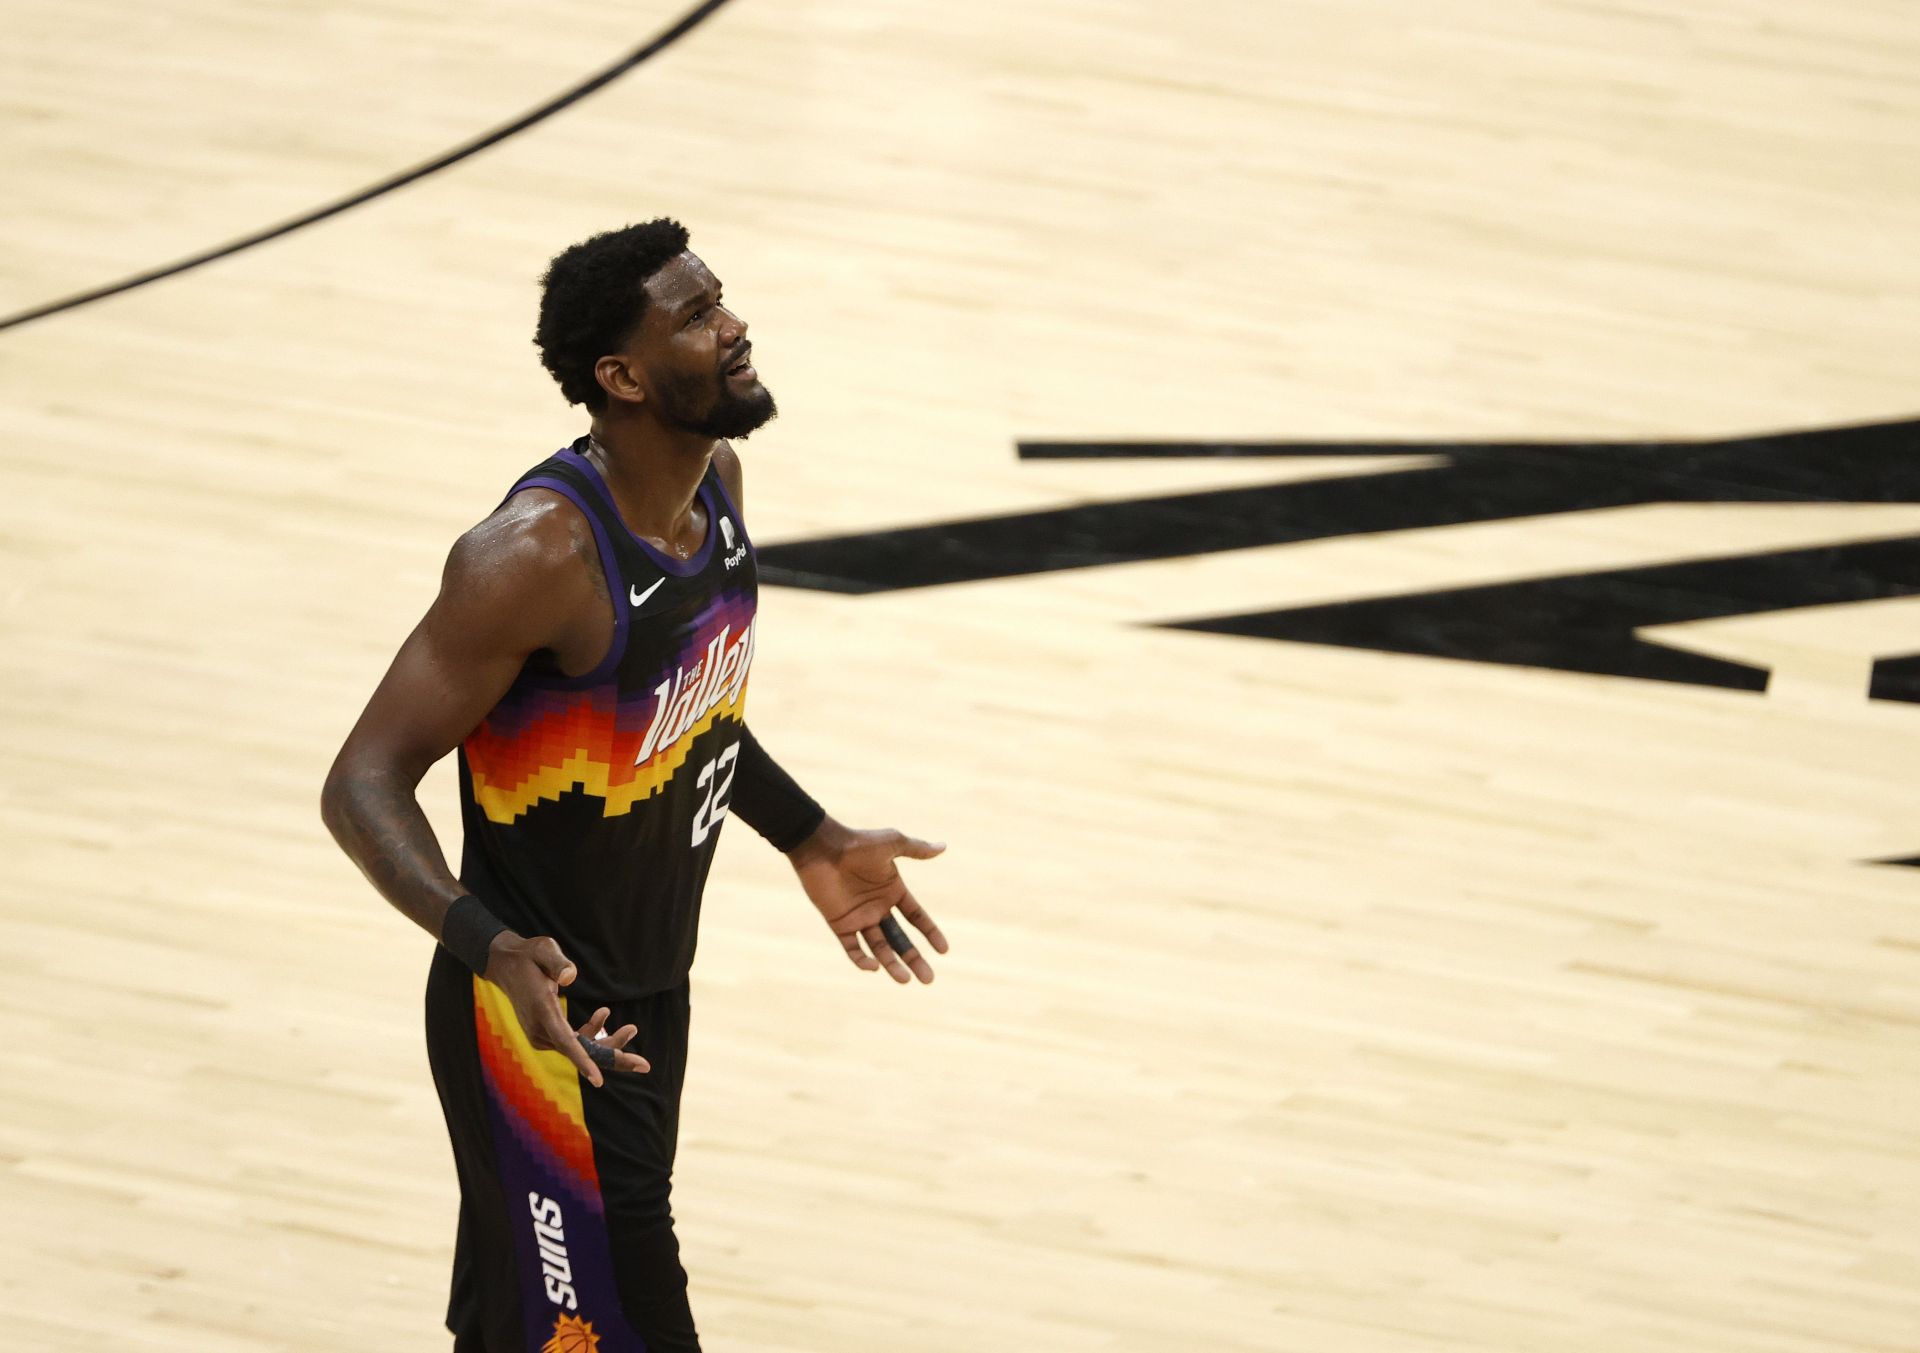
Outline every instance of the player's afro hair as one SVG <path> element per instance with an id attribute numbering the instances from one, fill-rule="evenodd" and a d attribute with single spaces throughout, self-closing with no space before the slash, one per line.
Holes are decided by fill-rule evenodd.
<path id="1" fill-rule="evenodd" d="M 534 341 L 544 363 L 570 404 L 582 404 L 595 413 L 605 408 L 606 395 L 593 374 L 596 360 L 618 349 L 640 321 L 646 305 L 643 282 L 688 246 L 688 231 L 678 221 L 664 217 L 595 235 L 555 255 L 542 279 L 541 303 Z"/>

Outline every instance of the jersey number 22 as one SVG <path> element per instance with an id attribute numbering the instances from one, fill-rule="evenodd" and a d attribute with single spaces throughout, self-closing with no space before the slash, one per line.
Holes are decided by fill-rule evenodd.
<path id="1" fill-rule="evenodd" d="M 706 797 L 694 815 L 691 840 L 692 847 L 700 846 L 725 817 L 728 811 L 731 785 L 740 744 L 729 745 L 719 756 L 704 764 L 697 777 L 695 786 L 707 789 Z"/>

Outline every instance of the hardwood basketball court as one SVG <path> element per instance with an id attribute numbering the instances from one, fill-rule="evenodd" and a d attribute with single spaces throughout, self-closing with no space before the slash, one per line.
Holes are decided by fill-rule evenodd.
<path id="1" fill-rule="evenodd" d="M 586 233 L 662 213 L 681 217 L 745 318 L 782 418 L 741 446 L 755 540 L 854 560 L 878 532 L 1098 505 L 1101 537 L 1060 535 L 1037 567 L 984 530 L 967 579 L 892 590 L 766 589 L 751 706 L 754 730 L 839 817 L 947 840 L 910 879 L 955 946 L 925 991 L 853 972 L 774 854 L 736 826 L 708 889 L 675 1206 L 705 1343 L 714 1350 L 1880 1353 L 1920 1347 L 1920 873 L 1871 861 L 1920 856 L 1920 720 L 1895 661 L 1920 651 L 1920 588 L 1900 554 L 1920 526 L 1898 427 L 1862 459 L 1845 435 L 1793 461 L 1796 489 L 1746 494 L 1738 457 L 1633 501 L 1605 499 L 1635 447 L 1911 418 L 1920 294 L 1920 13 L 1888 0 L 1727 0 L 1681 13 L 1604 3 L 925 4 L 735 0 L 652 60 L 549 120 L 441 173 L 229 259 L 1 333 L 0 870 L 0 1344 L 205 1352 L 438 1348 L 456 1188 L 420 1037 L 426 941 L 366 887 L 321 829 L 316 795 L 337 742 L 435 587 L 446 548 L 522 471 L 580 430 L 529 345 L 544 261 Z M 18 313 L 299 215 L 511 120 L 674 22 L 675 5 L 75 4 L 8 4 L 0 311 Z M 1576 649 L 1605 637 L 1588 578 L 1726 613 L 1634 628 L 1676 650 L 1771 674 L 1765 689 L 1169 626 L 1272 612 L 1438 633 L 1468 598 L 1498 623 L 1525 598 L 1579 596 L 1542 641 Z M 1401 528 L 1369 525 L 1538 465 L 1504 443 L 1567 443 L 1596 499 Z M 1113 442 L 1329 444 L 1322 455 L 1022 458 L 1017 444 Z M 1226 502 L 1281 514 L 1343 483 L 1356 525 L 1251 544 Z M 1278 484 L 1286 493 L 1200 501 L 1166 544 L 1168 498 Z M 422 788 L 444 840 L 458 839 L 450 766 Z M 1866 590 L 1821 605 L 1823 559 Z"/>

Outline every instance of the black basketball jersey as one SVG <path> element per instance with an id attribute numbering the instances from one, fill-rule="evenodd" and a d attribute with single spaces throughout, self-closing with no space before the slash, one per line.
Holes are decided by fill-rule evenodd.
<path id="1" fill-rule="evenodd" d="M 711 465 L 697 489 L 709 525 L 700 552 L 684 561 L 663 553 L 628 531 L 599 472 L 582 456 L 583 438 L 521 476 L 507 496 L 535 486 L 567 497 L 591 523 L 616 617 L 610 649 L 594 671 L 568 678 L 545 651 L 532 655 L 504 697 L 464 741 L 458 753 L 465 839 L 461 873 L 463 883 L 520 934 L 553 936 L 580 971 L 568 995 L 575 1008 L 635 998 L 677 986 L 693 960 L 701 895 L 729 800 L 753 647 L 757 591 L 755 558 L 740 516 Z"/>

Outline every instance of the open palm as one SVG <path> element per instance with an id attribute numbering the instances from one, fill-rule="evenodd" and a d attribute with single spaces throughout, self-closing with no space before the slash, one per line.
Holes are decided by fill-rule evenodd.
<path id="1" fill-rule="evenodd" d="M 793 867 L 807 895 L 838 938 L 852 963 L 864 970 L 884 969 L 900 983 L 933 981 L 933 971 L 919 945 L 893 917 L 895 909 L 918 930 L 935 952 L 946 954 L 949 943 L 924 908 L 913 897 L 896 866 L 896 858 L 930 859 L 944 852 L 944 845 L 917 840 L 892 829 L 859 830 L 840 828 L 812 849 L 794 852 Z"/>

